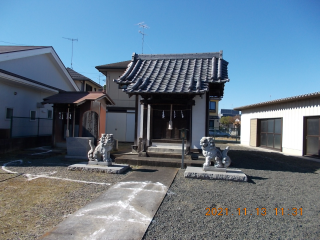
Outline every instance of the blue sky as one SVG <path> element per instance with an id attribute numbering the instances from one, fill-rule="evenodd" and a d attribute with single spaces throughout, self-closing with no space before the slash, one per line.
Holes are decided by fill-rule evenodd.
<path id="1" fill-rule="evenodd" d="M 116 62 L 130 60 L 133 52 L 141 53 L 141 37 L 137 23 L 144 22 L 151 28 L 146 30 L 144 54 L 194 53 L 223 51 L 223 58 L 229 62 L 229 77 L 231 81 L 225 85 L 225 93 L 219 108 L 232 108 L 255 103 L 320 91 L 320 1 L 316 0 L 216 0 L 194 0 L 128 1 L 120 0 L 114 1 L 48 0 L 44 1 L 2 0 L 0 10 L 0 45 L 16 45 L 53 46 L 66 67 L 70 67 L 71 57 L 71 42 L 62 37 L 79 39 L 74 44 L 73 69 L 99 83 L 99 73 L 94 66 Z"/>

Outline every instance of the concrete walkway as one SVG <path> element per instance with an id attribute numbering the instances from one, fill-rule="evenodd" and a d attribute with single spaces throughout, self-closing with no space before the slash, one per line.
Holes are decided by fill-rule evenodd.
<path id="1" fill-rule="evenodd" d="M 121 181 L 113 186 L 93 201 L 67 218 L 67 219 L 59 224 L 49 232 L 43 235 L 41 239 L 134 239 L 141 239 L 148 227 L 153 217 L 160 205 L 178 170 L 177 168 L 159 167 L 143 167 L 136 170 Z"/>

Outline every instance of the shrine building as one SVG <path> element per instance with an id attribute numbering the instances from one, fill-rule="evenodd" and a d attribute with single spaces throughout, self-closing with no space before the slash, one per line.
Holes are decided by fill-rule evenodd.
<path id="1" fill-rule="evenodd" d="M 186 136 L 187 151 L 191 151 L 201 149 L 199 142 L 202 137 L 208 135 L 210 115 L 210 102 L 215 100 L 218 102 L 223 96 L 225 83 L 229 81 L 228 74 L 228 62 L 223 59 L 222 52 L 184 54 L 159 54 L 153 55 L 139 54 L 133 53 L 132 59 L 124 73 L 117 79 L 113 79 L 126 94 L 135 98 L 135 111 L 134 140 L 136 144 L 140 141 L 144 142 L 146 149 L 154 142 L 175 143 L 181 143 L 180 129 L 188 129 Z"/>

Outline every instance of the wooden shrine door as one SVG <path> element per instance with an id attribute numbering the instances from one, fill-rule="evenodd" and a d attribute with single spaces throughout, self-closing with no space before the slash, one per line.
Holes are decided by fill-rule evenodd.
<path id="1" fill-rule="evenodd" d="M 179 129 L 184 128 L 189 129 L 190 113 L 191 107 L 187 105 L 172 105 L 172 114 L 173 130 L 168 130 L 170 118 L 170 105 L 152 105 L 152 139 L 168 139 L 179 140 L 180 138 L 179 133 Z"/>

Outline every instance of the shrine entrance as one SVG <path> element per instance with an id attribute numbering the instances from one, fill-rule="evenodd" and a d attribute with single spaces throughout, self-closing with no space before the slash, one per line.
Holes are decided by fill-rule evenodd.
<path id="1" fill-rule="evenodd" d="M 179 133 L 179 129 L 183 128 L 188 129 L 190 128 L 190 117 L 191 105 L 178 105 L 172 104 L 172 113 L 171 110 L 171 104 L 167 104 L 165 105 L 152 105 L 152 122 L 151 120 L 152 125 L 151 130 L 152 128 L 152 134 L 151 138 L 154 140 L 163 140 L 169 142 L 181 141 Z M 171 111 L 172 130 L 169 129 L 170 113 Z M 189 138 L 189 133 L 187 136 L 187 141 Z"/>

